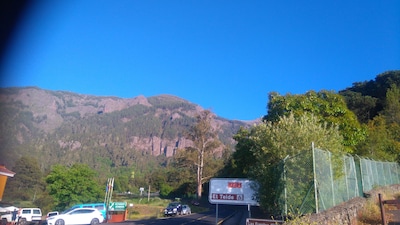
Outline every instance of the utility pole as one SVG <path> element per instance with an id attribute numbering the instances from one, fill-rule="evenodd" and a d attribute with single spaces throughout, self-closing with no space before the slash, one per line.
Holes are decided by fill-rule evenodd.
<path id="1" fill-rule="evenodd" d="M 149 184 L 148 195 L 148 203 L 150 200 L 150 186 Z"/>
<path id="2" fill-rule="evenodd" d="M 108 180 L 106 186 L 106 191 L 104 203 L 105 203 L 106 211 L 106 223 L 108 220 L 108 211 L 110 203 L 112 198 L 113 186 L 114 182 L 114 178 L 108 178 Z"/>

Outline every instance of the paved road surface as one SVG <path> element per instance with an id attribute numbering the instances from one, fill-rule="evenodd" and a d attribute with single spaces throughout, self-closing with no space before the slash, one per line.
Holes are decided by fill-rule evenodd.
<path id="1" fill-rule="evenodd" d="M 236 206 L 223 206 L 219 205 L 218 212 L 218 219 L 216 216 L 215 206 L 209 211 L 201 213 L 194 213 L 190 215 L 178 216 L 168 217 L 157 219 L 137 220 L 120 222 L 118 223 L 105 223 L 108 225 L 168 225 L 172 224 L 177 225 L 213 225 L 217 224 L 222 225 L 244 225 L 246 217 L 242 218 L 242 216 L 247 214 L 247 208 L 243 206 L 240 207 Z"/>

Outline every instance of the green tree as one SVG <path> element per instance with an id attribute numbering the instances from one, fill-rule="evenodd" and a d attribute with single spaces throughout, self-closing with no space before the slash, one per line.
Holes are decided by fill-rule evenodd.
<path id="1" fill-rule="evenodd" d="M 255 126 L 249 129 L 241 127 L 238 131 L 233 138 L 237 143 L 235 147 L 235 151 L 231 154 L 229 159 L 227 160 L 226 165 L 221 172 L 221 177 L 246 178 L 250 176 L 251 165 L 253 165 L 257 160 L 251 149 L 255 149 L 257 144 L 256 141 L 251 138 L 253 131 L 254 133 Z"/>
<path id="2" fill-rule="evenodd" d="M 396 84 L 391 84 L 390 88 L 387 91 L 385 105 L 380 115 L 377 116 L 372 120 L 368 122 L 368 138 L 363 142 L 359 144 L 357 154 L 379 160 L 396 161 L 400 162 L 400 90 Z"/>
<path id="3" fill-rule="evenodd" d="M 172 158 L 166 169 L 162 170 L 167 172 L 165 182 L 172 188 L 170 193 L 170 197 L 174 197 L 191 196 L 197 193 L 197 170 L 198 152 L 193 148 L 186 149 L 178 149 L 176 153 Z M 214 177 L 223 167 L 225 162 L 223 157 L 221 157 L 220 152 L 215 152 L 209 151 L 204 154 L 204 159 L 205 165 L 203 169 L 203 180 L 206 181 L 211 177 Z"/>
<path id="4" fill-rule="evenodd" d="M 304 113 L 297 117 L 291 112 L 288 116 L 281 116 L 275 121 L 265 121 L 262 123 L 254 126 L 248 131 L 241 129 L 235 137 L 238 144 L 235 152 L 232 156 L 232 165 L 236 166 L 236 173 L 244 176 L 248 176 L 256 181 L 260 184 L 259 195 L 260 204 L 264 208 L 271 210 L 276 209 L 277 204 L 276 200 L 280 193 L 279 183 L 281 172 L 278 168 L 279 163 L 287 156 L 293 156 L 299 154 L 305 154 L 310 148 L 313 141 L 316 147 L 334 152 L 343 152 L 343 147 L 342 143 L 343 139 L 339 131 L 338 126 L 329 126 L 325 123 L 321 124 L 319 117 L 309 113 Z M 308 176 L 305 174 L 301 174 L 299 169 L 299 176 Z"/>
<path id="5" fill-rule="evenodd" d="M 366 140 L 357 147 L 357 154 L 362 156 L 371 158 L 376 160 L 391 161 L 396 161 L 400 162 L 400 142 L 396 138 L 391 132 L 391 127 L 386 123 L 385 116 L 377 116 L 367 124 L 368 131 L 368 135 Z"/>
<path id="6" fill-rule="evenodd" d="M 49 195 L 47 191 L 43 191 L 34 202 L 34 205 L 37 205 L 37 207 L 41 208 L 42 212 L 49 212 L 54 210 L 55 206 L 54 199 L 53 197 Z"/>
<path id="7" fill-rule="evenodd" d="M 355 113 L 360 123 L 364 123 L 365 124 L 375 116 L 377 115 L 377 105 L 378 99 L 374 97 L 368 95 L 364 96 L 361 93 L 348 90 L 340 92 L 340 93 L 345 99 L 348 108 Z"/>
<path id="8" fill-rule="evenodd" d="M 197 176 L 196 179 L 197 186 L 196 190 L 197 198 L 200 199 L 202 194 L 202 185 L 206 182 L 209 177 L 203 177 L 204 168 L 206 164 L 206 159 L 208 154 L 213 152 L 222 144 L 218 139 L 217 131 L 213 127 L 211 123 L 214 117 L 210 110 L 203 110 L 200 114 L 196 116 L 196 123 L 192 126 L 190 130 L 187 134 L 187 138 L 193 142 L 193 146 L 186 149 L 190 151 L 196 152 L 196 159 L 195 163 Z"/>
<path id="9" fill-rule="evenodd" d="M 392 84 L 388 90 L 386 94 L 386 98 L 385 105 L 384 109 L 382 113 L 385 117 L 386 118 L 386 122 L 389 124 L 395 123 L 396 124 L 400 124 L 400 89 L 396 84 Z"/>
<path id="10" fill-rule="evenodd" d="M 386 159 L 391 161 L 395 158 L 400 164 L 400 89 L 398 85 L 392 84 L 388 90 L 386 94 L 386 98 L 385 105 L 384 109 L 382 113 L 386 120 L 386 126 L 391 138 L 390 143 L 391 143 L 387 151 L 391 155 L 395 157 Z"/>
<path id="11" fill-rule="evenodd" d="M 48 193 L 53 197 L 56 202 L 56 210 L 63 210 L 73 204 L 80 203 L 85 203 L 90 202 L 97 201 L 101 200 L 103 196 L 104 188 L 99 184 L 97 179 L 98 177 L 96 173 L 85 164 L 75 164 L 70 167 L 59 165 L 54 166 L 49 174 L 46 178 Z"/>
<path id="12" fill-rule="evenodd" d="M 289 115 L 291 112 L 296 118 L 307 112 L 313 114 L 319 118 L 321 124 L 327 123 L 328 126 L 338 126 L 340 132 L 343 137 L 343 144 L 346 148 L 346 152 L 353 152 L 356 145 L 364 140 L 366 135 L 365 127 L 364 129 L 358 121 L 354 113 L 348 109 L 346 104 L 342 96 L 330 91 L 322 91 L 318 92 L 310 91 L 302 95 L 293 95 L 289 94 L 282 96 L 277 93 L 270 93 L 268 105 L 268 113 L 264 118 L 264 120 L 271 121 L 277 121 L 282 116 Z"/>
<path id="13" fill-rule="evenodd" d="M 44 184 L 42 171 L 40 169 L 39 164 L 36 158 L 29 157 L 27 156 L 23 156 L 17 161 L 15 165 L 11 170 L 16 173 L 13 178 L 9 178 L 7 182 L 7 187 L 4 194 L 6 200 L 12 200 L 35 201 L 36 199 L 44 190 L 45 185 Z"/>
<path id="14" fill-rule="evenodd" d="M 346 100 L 349 109 L 353 111 L 361 122 L 366 123 L 370 120 L 372 120 L 375 116 L 379 115 L 384 108 L 386 103 L 386 98 L 387 90 L 394 84 L 400 87 L 400 70 L 393 70 L 391 71 L 387 71 L 383 73 L 376 76 L 375 80 L 366 81 L 362 82 L 357 82 L 353 83 L 353 86 L 339 92 Z"/>

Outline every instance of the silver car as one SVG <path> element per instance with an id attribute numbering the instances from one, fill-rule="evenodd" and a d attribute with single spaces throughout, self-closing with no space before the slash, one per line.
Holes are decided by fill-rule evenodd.
<path id="1" fill-rule="evenodd" d="M 182 205 L 181 213 L 182 215 L 191 214 L 191 208 L 187 205 Z"/>

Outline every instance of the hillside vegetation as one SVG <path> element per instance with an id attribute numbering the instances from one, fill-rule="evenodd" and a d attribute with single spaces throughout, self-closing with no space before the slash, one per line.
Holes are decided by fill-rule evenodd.
<path id="1" fill-rule="evenodd" d="M 166 95 L 149 97 L 139 96 L 128 99 L 83 95 L 61 91 L 48 91 L 36 87 L 14 88 L 4 88 L 0 90 L 0 142 L 1 156 L 0 161 L 18 174 L 7 183 L 6 195 L 9 199 L 34 200 L 37 205 L 50 207 L 55 198 L 49 191 L 50 175 L 63 177 L 68 180 L 80 171 L 73 168 L 84 168 L 91 177 L 86 180 L 93 179 L 102 187 L 109 177 L 115 177 L 115 184 L 114 188 L 116 192 L 138 192 L 139 187 L 151 187 L 163 197 L 192 197 L 200 187 L 195 184 L 203 184 L 211 177 L 246 177 L 263 180 L 264 190 L 273 190 L 272 181 L 278 174 L 271 168 L 288 154 L 292 155 L 304 150 L 313 141 L 322 148 L 331 151 L 363 156 L 378 160 L 400 161 L 400 71 L 388 71 L 377 76 L 375 80 L 354 83 L 353 86 L 337 92 L 323 90 L 318 92 L 311 90 L 304 94 L 295 95 L 270 92 L 266 115 L 258 120 L 249 122 L 229 120 L 213 115 L 209 129 L 216 131 L 218 142 L 222 143 L 204 154 L 204 178 L 196 177 L 196 170 L 200 169 L 196 161 L 199 157 L 194 140 L 199 140 L 197 136 L 187 137 L 197 122 L 196 117 L 205 111 L 199 106 L 177 97 Z M 275 193 L 271 192 L 265 193 L 265 198 Z M 36 176 L 25 176 L 28 172 Z"/>
<path id="2" fill-rule="evenodd" d="M 87 164 L 93 168 L 108 168 L 106 172 L 113 167 L 138 165 L 137 160 L 143 156 L 168 157 L 173 156 L 177 149 L 182 149 L 192 144 L 182 135 L 195 121 L 195 116 L 203 109 L 199 106 L 174 96 L 163 95 L 146 98 L 142 96 L 130 99 L 124 99 L 113 97 L 100 97 L 76 94 L 68 92 L 50 91 L 34 87 L 25 88 L 9 88 L 1 89 L 0 96 L 0 108 L 1 162 L 9 168 L 13 168 L 15 161 L 25 154 L 39 159 L 42 168 L 48 169 L 52 164 L 61 163 L 66 165 L 78 162 Z M 248 126 L 246 122 L 228 120 L 221 118 L 216 118 L 213 122 L 213 126 L 218 128 L 220 138 L 227 149 L 233 149 L 234 143 L 232 136 L 241 126 Z"/>

